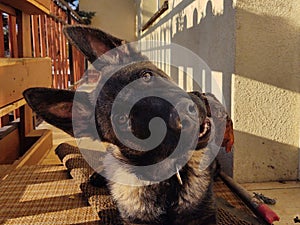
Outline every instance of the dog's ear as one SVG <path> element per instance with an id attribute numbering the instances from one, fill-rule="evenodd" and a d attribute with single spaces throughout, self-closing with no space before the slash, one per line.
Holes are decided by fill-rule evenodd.
<path id="1" fill-rule="evenodd" d="M 65 34 L 69 41 L 81 51 L 87 58 L 92 63 L 99 57 L 110 50 L 120 46 L 126 43 L 126 41 L 122 40 L 102 31 L 98 29 L 87 26 L 81 25 L 74 25 L 70 26 L 65 26 L 63 30 Z"/>
<path id="2" fill-rule="evenodd" d="M 218 133 L 218 129 L 217 131 L 216 129 L 216 134 L 217 138 L 222 136 L 223 134 L 223 138 L 221 146 L 225 148 L 226 152 L 230 152 L 232 149 L 234 142 L 234 134 L 233 123 L 229 115 L 224 106 L 213 94 L 209 93 L 201 93 L 201 95 L 205 98 L 206 98 L 209 103 L 209 107 L 211 112 L 212 117 L 214 118 L 214 122 L 217 129 L 218 127 L 222 127 L 224 123 L 226 124 L 224 133 Z"/>
<path id="3" fill-rule="evenodd" d="M 92 121 L 92 116 L 93 109 L 89 100 L 88 93 L 82 92 L 76 92 L 76 101 L 77 102 L 76 108 L 80 110 L 80 112 L 74 114 L 72 109 L 74 102 L 75 92 L 73 91 L 55 89 L 45 88 L 30 88 L 22 92 L 27 102 L 32 109 L 47 122 L 61 129 L 74 137 L 72 121 L 85 121 L 85 123 L 76 124 L 76 129 L 80 129 L 83 133 L 89 130 L 89 121 Z"/>

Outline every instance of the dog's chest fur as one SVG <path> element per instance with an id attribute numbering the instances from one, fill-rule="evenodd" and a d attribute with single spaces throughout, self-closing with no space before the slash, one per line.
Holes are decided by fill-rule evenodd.
<path id="1" fill-rule="evenodd" d="M 208 207 L 214 205 L 211 199 L 211 173 L 209 169 L 200 171 L 199 167 L 200 161 L 203 155 L 203 151 L 195 151 L 193 155 L 189 161 L 180 172 L 183 183 L 181 186 L 175 174 L 170 179 L 157 183 L 152 183 L 138 180 L 136 176 L 123 168 L 116 169 L 113 164 L 109 164 L 114 171 L 114 176 L 120 176 L 128 181 L 130 180 L 133 185 L 128 185 L 112 182 L 108 184 L 112 195 L 116 202 L 122 218 L 128 218 L 129 222 L 139 223 L 164 224 L 163 221 L 168 222 L 168 224 L 180 224 L 181 219 L 179 218 L 177 223 L 175 218 L 180 217 L 187 219 L 185 216 L 192 216 L 190 217 L 201 216 L 203 210 L 202 205 L 206 205 L 208 208 L 208 212 L 214 211 Z M 140 185 L 144 182 L 144 186 Z"/>

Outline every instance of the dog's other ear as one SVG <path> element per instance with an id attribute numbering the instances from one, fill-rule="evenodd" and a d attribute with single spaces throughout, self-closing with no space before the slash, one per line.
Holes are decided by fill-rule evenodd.
<path id="1" fill-rule="evenodd" d="M 230 152 L 232 149 L 234 142 L 234 136 L 233 123 L 230 117 L 225 108 L 213 94 L 209 93 L 202 93 L 201 95 L 205 98 L 207 98 L 212 116 L 214 118 L 214 122 L 217 130 L 217 127 L 222 127 L 223 122 L 226 122 L 226 126 L 225 129 L 223 136 L 224 135 L 221 146 L 225 148 L 226 152 Z M 222 136 L 221 132 L 219 135 L 216 129 L 216 135 L 220 137 Z"/>
<path id="2" fill-rule="evenodd" d="M 110 50 L 122 45 L 126 42 L 122 40 L 104 32 L 98 29 L 87 26 L 81 25 L 74 25 L 70 26 L 65 26 L 63 30 L 65 35 L 71 43 L 75 46 L 86 56 L 89 61 L 93 63 L 98 57 Z"/>
<path id="3" fill-rule="evenodd" d="M 27 102 L 32 109 L 47 122 L 61 129 L 74 137 L 72 121 L 85 121 L 85 123 L 79 123 L 75 126 L 82 126 L 75 129 L 81 129 L 83 133 L 88 130 L 89 123 L 92 119 L 92 115 L 93 109 L 89 101 L 88 94 L 83 92 L 76 93 L 76 98 L 77 102 L 80 102 L 80 112 L 75 115 L 72 111 L 73 104 L 75 93 L 74 91 L 63 90 L 47 88 L 30 88 L 22 92 Z"/>

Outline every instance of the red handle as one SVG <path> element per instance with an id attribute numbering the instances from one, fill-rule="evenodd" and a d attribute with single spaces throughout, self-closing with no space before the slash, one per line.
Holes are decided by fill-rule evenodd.
<path id="1" fill-rule="evenodd" d="M 275 221 L 279 221 L 280 219 L 278 215 L 271 209 L 265 204 L 262 204 L 257 207 L 257 210 L 263 218 L 265 218 L 266 221 L 271 224 Z"/>

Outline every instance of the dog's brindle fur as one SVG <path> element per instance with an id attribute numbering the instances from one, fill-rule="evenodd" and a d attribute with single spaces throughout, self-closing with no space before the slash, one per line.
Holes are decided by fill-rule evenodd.
<path id="1" fill-rule="evenodd" d="M 132 165 L 147 165 L 159 162 L 171 154 L 178 143 L 179 131 L 168 127 L 166 137 L 160 145 L 153 150 L 145 152 L 134 150 L 119 142 L 113 129 L 112 121 L 114 117 L 111 113 L 112 104 L 119 91 L 132 81 L 141 77 L 146 73 L 150 73 L 151 76 L 162 77 L 169 87 L 167 91 L 172 96 L 188 101 L 185 97 L 181 96 L 167 75 L 156 67 L 138 52 L 129 46 L 122 47 L 123 41 L 94 28 L 79 26 L 71 26 L 64 29 L 66 35 L 71 42 L 86 55 L 90 62 L 95 62 L 97 67 L 102 71 L 103 77 L 107 68 L 126 64 L 111 77 L 102 89 L 97 99 L 95 111 L 91 104 L 92 94 L 79 93 L 77 98 L 80 99 L 81 109 L 80 118 L 75 118 L 77 130 L 80 126 L 80 136 L 92 136 L 99 135 L 102 140 L 115 144 L 109 150 L 116 159 Z M 126 224 L 172 224 L 177 225 L 182 224 L 209 225 L 216 224 L 216 212 L 212 188 L 213 171 L 211 166 L 204 170 L 199 170 L 200 161 L 205 159 L 206 146 L 208 141 L 207 137 L 196 145 L 201 149 L 187 153 L 191 158 L 180 170 L 182 181 L 182 186 L 175 175 L 161 182 L 143 181 L 136 176 L 135 172 L 125 167 L 119 167 L 118 163 L 112 162 L 105 162 L 105 169 L 110 176 L 119 177 L 125 180 L 131 180 L 133 184 L 148 184 L 146 185 L 126 185 L 108 180 L 107 184 L 110 191 Z M 73 135 L 72 114 L 72 108 L 75 93 L 71 91 L 42 88 L 32 88 L 25 91 L 24 95 L 28 103 L 37 114 L 41 116 L 48 122 Z M 149 132 L 147 128 L 149 120 L 155 116 L 162 117 L 168 124 L 173 109 L 171 105 L 156 98 L 149 98 L 136 105 L 130 116 L 133 133 L 140 138 L 146 138 Z M 196 106 L 199 116 L 199 123 L 203 124 L 207 113 L 205 102 L 201 94 L 189 93 Z M 174 168 L 176 162 L 166 165 L 167 168 L 159 167 L 155 172 L 159 173 Z M 89 126 L 96 120 L 98 135 L 89 133 Z M 96 60 L 104 54 L 118 46 L 122 46 L 116 51 L 108 53 L 98 64 Z M 144 61 L 129 64 L 132 57 Z M 125 102 L 131 100 L 123 96 Z"/>

